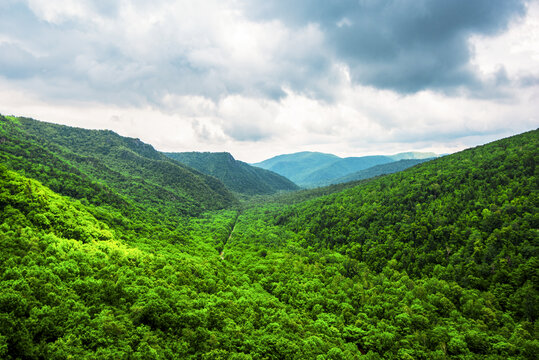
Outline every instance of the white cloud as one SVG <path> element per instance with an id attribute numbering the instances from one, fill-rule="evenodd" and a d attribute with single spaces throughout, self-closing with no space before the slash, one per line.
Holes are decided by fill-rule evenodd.
<path id="1" fill-rule="evenodd" d="M 281 153 L 308 150 L 331 152 L 342 156 L 387 153 L 412 150 L 448 152 L 537 127 L 539 123 L 539 80 L 537 62 L 539 55 L 538 32 L 539 2 L 530 3 L 527 17 L 510 25 L 509 31 L 490 37 L 472 37 L 469 42 L 474 48 L 473 66 L 504 96 L 495 98 L 466 97 L 463 93 L 443 94 L 429 89 L 406 95 L 354 83 L 348 65 L 329 50 L 324 28 L 313 21 L 293 28 L 279 19 L 256 20 L 246 17 L 238 1 L 117 1 L 111 9 L 108 1 L 46 1 L 28 0 L 29 10 L 41 21 L 30 21 L 28 14 L 0 15 L 0 46 L 8 50 L 0 60 L 0 113 L 30 116 L 37 119 L 90 128 L 109 128 L 125 136 L 138 137 L 164 151 L 229 151 L 242 160 L 253 162 Z M 352 20 L 342 17 L 335 26 L 352 27 Z M 27 22 L 18 27 L 10 26 L 20 18 Z M 524 78 L 531 79 L 527 86 L 521 86 Z"/>
<path id="2" fill-rule="evenodd" d="M 34 12 L 36 16 L 50 23 L 57 25 L 74 18 L 86 19 L 91 10 L 85 1 L 75 0 L 27 0 L 29 8 Z"/>
<path id="3" fill-rule="evenodd" d="M 525 76 L 539 76 L 539 0 L 528 3 L 528 12 L 525 18 L 519 18 L 514 20 L 508 31 L 498 35 L 490 37 L 477 35 L 470 38 L 470 43 L 474 51 L 474 57 L 471 62 L 480 72 L 483 77 L 487 78 L 495 76 L 500 69 L 504 69 L 510 79 L 516 79 Z"/>

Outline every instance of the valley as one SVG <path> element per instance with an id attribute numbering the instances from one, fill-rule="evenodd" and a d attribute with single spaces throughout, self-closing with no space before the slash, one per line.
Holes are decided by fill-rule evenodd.
<path id="1" fill-rule="evenodd" d="M 224 153 L 162 153 L 139 140 L 122 137 L 110 131 L 87 130 L 0 115 L 0 357 L 7 359 L 176 359 L 534 359 L 539 350 L 539 205 L 537 168 L 539 135 L 538 129 L 442 157 L 405 155 L 392 159 L 368 158 L 369 164 L 387 167 L 381 170 L 368 166 L 345 180 L 351 182 L 304 190 L 278 172 L 295 168 L 289 164 L 267 170 L 255 168 Z M 312 179 L 325 182 L 329 173 L 341 178 L 335 156 L 325 156 L 327 166 Z M 355 174 L 370 169 L 368 179 Z"/>

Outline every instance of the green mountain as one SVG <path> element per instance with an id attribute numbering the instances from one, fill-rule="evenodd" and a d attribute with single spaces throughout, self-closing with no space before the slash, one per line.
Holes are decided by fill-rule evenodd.
<path id="1" fill-rule="evenodd" d="M 341 159 L 335 155 L 315 152 L 297 152 L 299 153 L 280 155 L 276 156 L 258 163 L 250 164 L 254 166 L 273 171 L 289 179 L 295 183 L 300 185 L 304 175 L 316 170 L 321 169 Z"/>
<path id="2" fill-rule="evenodd" d="M 381 155 L 341 158 L 334 155 L 314 152 L 303 152 L 299 153 L 280 155 L 252 165 L 270 170 L 282 175 L 290 179 L 300 186 L 310 188 L 327 184 L 336 183 L 338 179 L 359 171 L 375 166 L 389 163 L 403 159 L 418 159 L 436 156 L 431 153 L 421 153 L 415 152 L 403 153 L 390 156 Z"/>
<path id="3" fill-rule="evenodd" d="M 326 184 L 331 182 L 334 180 L 352 173 L 366 169 L 376 165 L 389 163 L 394 161 L 392 159 L 386 156 L 366 156 L 362 157 L 351 157 L 339 159 L 338 161 L 328 165 L 321 169 L 315 170 L 303 175 L 300 182 L 298 184 L 308 187 L 315 187 L 316 185 L 321 183 Z"/>
<path id="4" fill-rule="evenodd" d="M 47 136 L 30 134 L 23 118 L 0 119 L 0 355 L 2 359 L 464 359 L 535 359 L 539 349 L 539 258 L 537 170 L 539 131 L 533 131 L 420 164 L 395 174 L 320 189 L 253 197 L 240 208 L 232 199 L 226 209 L 201 211 L 172 196 L 155 202 L 120 187 L 175 194 L 177 183 L 162 182 L 163 174 L 153 174 L 150 160 L 189 171 L 145 145 L 104 132 L 92 132 L 53 126 Z M 89 137 L 84 148 L 104 148 L 94 165 L 84 165 L 80 138 Z M 144 160 L 119 157 L 117 146 L 128 148 Z M 192 192 L 192 199 L 212 206 L 205 196 Z M 218 181 L 192 170 L 198 181 Z M 123 178 L 113 177 L 112 166 Z M 201 191 L 216 191 L 206 184 Z M 47 134 L 48 123 L 40 129 Z M 173 211 L 177 205 L 185 211 Z"/>
<path id="5" fill-rule="evenodd" d="M 434 158 L 426 158 L 424 159 L 410 159 L 394 161 L 389 163 L 378 165 L 362 170 L 349 174 L 340 178 L 334 179 L 327 181 L 320 182 L 315 186 L 325 186 L 331 184 L 336 184 L 343 183 L 360 180 L 368 179 L 374 177 L 393 173 L 397 172 L 402 171 L 408 168 L 419 164 L 426 161 L 432 160 Z"/>
<path id="6" fill-rule="evenodd" d="M 20 171 L 39 180 L 58 193 L 99 205 L 104 202 L 116 207 L 122 207 L 126 202 L 138 207 L 149 205 L 171 213 L 196 214 L 205 209 L 217 209 L 229 206 L 236 202 L 235 198 L 220 181 L 174 161 L 137 139 L 122 137 L 110 131 L 88 130 L 46 123 L 24 118 L 12 118 L 0 117 L 2 150 L 0 157 L 9 168 Z"/>
<path id="7" fill-rule="evenodd" d="M 205 174 L 213 176 L 222 181 L 229 189 L 239 193 L 250 195 L 261 194 L 270 194 L 280 191 L 288 191 L 297 190 L 299 187 L 284 177 L 274 172 L 256 167 L 234 159 L 232 155 L 226 152 L 220 153 L 198 152 L 184 152 L 182 153 L 164 153 L 169 157 L 197 170 Z"/>
<path id="8" fill-rule="evenodd" d="M 344 320 L 341 330 L 349 339 L 353 339 L 363 354 L 374 350 L 384 358 L 436 358 L 494 358 L 501 356 L 533 359 L 539 348 L 539 335 L 536 328 L 539 315 L 539 226 L 537 169 L 539 142 L 539 130 L 530 132 L 427 162 L 401 172 L 363 182 L 357 186 L 340 192 L 298 203 L 293 200 L 294 194 L 288 195 L 287 202 L 296 205 L 286 206 L 276 203 L 272 212 L 268 200 L 265 211 L 255 208 L 243 216 L 244 230 L 236 227 L 238 247 L 245 248 L 263 247 L 277 252 L 285 244 L 295 251 L 314 260 L 325 257 L 327 264 L 334 264 L 338 270 L 325 281 L 321 281 L 320 287 L 341 293 L 320 300 L 322 313 L 326 314 L 331 298 L 338 304 L 349 303 L 354 310 L 351 323 Z M 270 275 L 264 289 L 297 304 L 297 297 L 313 302 L 318 290 L 297 294 L 298 289 L 309 289 L 311 279 L 293 280 L 293 274 L 286 281 L 277 275 Z M 264 220 L 267 225 L 264 229 L 251 227 L 247 222 Z M 527 342 L 514 341 L 525 327 Z M 376 273 L 378 277 L 365 276 L 365 271 Z M 296 196 L 306 198 L 300 191 Z M 346 285 L 347 279 L 355 279 Z"/>

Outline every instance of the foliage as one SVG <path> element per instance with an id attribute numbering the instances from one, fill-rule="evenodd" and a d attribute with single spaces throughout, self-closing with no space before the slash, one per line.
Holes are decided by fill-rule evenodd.
<path id="1" fill-rule="evenodd" d="M 236 192 L 247 195 L 266 194 L 271 194 L 280 191 L 286 191 L 297 190 L 299 187 L 286 178 L 278 174 L 271 171 L 252 166 L 246 163 L 234 159 L 231 154 L 227 153 L 191 152 L 185 152 L 183 153 L 164 153 L 169 157 L 196 169 L 205 174 L 214 176 L 220 180 L 230 189 Z"/>
<path id="2" fill-rule="evenodd" d="M 235 204 L 237 200 L 218 180 L 200 173 L 168 158 L 140 140 L 122 137 L 110 131 L 93 131 L 46 123 L 24 118 L 17 118 L 17 123 L 0 116 L 2 124 L 1 133 L 2 151 L 0 155 L 2 162 L 12 169 L 19 171 L 39 180 L 58 193 L 80 199 L 85 199 L 96 206 L 106 203 L 119 209 L 129 202 L 145 209 L 149 207 L 165 212 L 194 215 L 205 209 L 219 209 Z"/>
<path id="3" fill-rule="evenodd" d="M 223 187 L 213 186 L 208 177 L 178 165 L 146 145 L 108 132 L 88 132 L 19 119 L 0 118 L 0 358 L 11 359 L 175 359 L 503 359 L 534 359 L 539 351 L 539 289 L 537 169 L 538 130 L 418 165 L 403 172 L 351 184 L 270 197 L 254 197 L 240 209 Z M 215 203 L 197 192 L 212 191 Z M 184 170 L 191 172 L 181 181 L 173 178 Z M 197 182 L 184 187 L 183 181 Z"/>
<path id="4" fill-rule="evenodd" d="M 426 161 L 432 160 L 432 158 L 425 159 L 405 159 L 391 162 L 386 164 L 376 165 L 363 170 L 352 173 L 340 178 L 330 180 L 330 184 L 335 184 L 366 179 L 402 171 L 406 169 L 419 164 Z M 325 182 L 318 185 L 324 185 L 328 183 Z"/>

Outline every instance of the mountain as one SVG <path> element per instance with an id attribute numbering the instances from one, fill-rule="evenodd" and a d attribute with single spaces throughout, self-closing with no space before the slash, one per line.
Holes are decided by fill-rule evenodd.
<path id="1" fill-rule="evenodd" d="M 538 195 L 536 189 L 539 129 L 524 134 L 501 140 L 423 163 L 403 171 L 378 178 L 342 192 L 310 200 L 281 213 L 277 222 L 304 236 L 307 243 L 313 247 L 341 249 L 356 252 L 357 260 L 366 262 L 373 268 L 381 269 L 392 259 L 396 260 L 395 268 L 416 276 L 433 273 L 436 264 L 447 268 L 451 263 L 454 279 L 465 286 L 481 286 L 486 289 L 499 279 L 491 273 L 480 273 L 488 268 L 509 270 L 503 256 L 509 256 L 520 264 L 513 263 L 512 267 L 525 266 L 528 260 L 539 254 L 536 242 L 538 221 L 537 214 Z M 507 235 L 518 228 L 523 232 L 520 238 Z M 533 313 L 534 319 L 539 313 Z"/>
<path id="2" fill-rule="evenodd" d="M 292 197 L 305 198 L 301 191 L 287 195 L 289 206 L 266 203 L 265 208 L 253 208 L 243 215 L 242 226 L 236 225 L 236 249 L 265 249 L 267 253 L 280 252 L 282 247 L 307 257 L 314 263 L 319 260 L 336 270 L 329 276 L 327 267 L 318 278 L 296 264 L 287 271 L 297 271 L 284 278 L 280 274 L 255 277 L 267 291 L 301 307 L 314 310 L 316 303 L 321 304 L 319 319 L 331 321 L 326 306 L 350 304 L 354 314 L 340 329 L 342 334 L 355 343 L 362 354 L 375 352 L 382 358 L 399 358 L 399 354 L 407 354 L 405 358 L 435 358 L 438 350 L 441 358 L 494 358 L 501 355 L 524 359 L 535 359 L 539 346 L 539 339 L 533 327 L 539 318 L 539 246 L 538 185 L 539 131 L 536 130 L 423 163 L 400 172 L 364 181 L 347 190 L 301 202 L 295 202 Z M 527 340 L 518 345 L 518 333 L 525 328 Z M 317 289 L 326 289 L 321 298 Z M 256 228 L 248 223 L 257 220 Z M 252 272 L 259 268 L 258 264 L 252 266 Z M 379 277 L 368 275 L 371 271 Z"/>
<path id="3" fill-rule="evenodd" d="M 327 186 L 325 185 L 344 183 L 352 181 L 362 180 L 382 175 L 384 175 L 402 171 L 408 168 L 419 164 L 426 161 L 432 160 L 434 158 L 426 158 L 422 159 L 411 159 L 401 160 L 395 161 L 380 165 L 375 166 L 349 174 L 340 178 L 329 180 L 331 181 L 323 181 L 315 185 L 317 186 Z"/>
<path id="4" fill-rule="evenodd" d="M 273 171 L 288 178 L 297 184 L 304 187 L 313 187 L 333 183 L 338 179 L 359 171 L 378 165 L 385 164 L 404 159 L 416 159 L 429 158 L 435 156 L 431 153 L 408 152 L 389 156 L 381 155 L 341 158 L 335 155 L 313 152 L 300 152 L 300 153 L 280 155 L 252 165 Z"/>
<path id="5" fill-rule="evenodd" d="M 342 177 L 354 172 L 369 168 L 376 165 L 389 163 L 394 161 L 392 159 L 386 156 L 365 156 L 363 157 L 353 157 L 343 158 L 333 163 L 328 165 L 321 169 L 316 170 L 303 175 L 301 179 L 298 183 L 307 187 L 313 187 L 320 183 L 331 183 L 334 179 Z"/>
<path id="6" fill-rule="evenodd" d="M 539 134 L 536 130 L 419 164 L 398 173 L 325 188 L 251 197 L 241 203 L 219 208 L 197 192 L 192 192 L 192 208 L 176 193 L 181 185 L 152 172 L 164 170 L 177 174 L 176 166 L 192 173 L 201 190 L 220 194 L 204 181 L 220 183 L 223 197 L 228 192 L 219 181 L 166 158 L 142 143 L 105 132 L 85 132 L 80 129 L 39 127 L 43 137 L 28 133 L 26 126 L 41 126 L 20 118 L 0 118 L 0 329 L 0 359 L 26 359 L 482 359 L 535 359 L 539 350 L 539 277 L 537 165 Z M 82 154 L 100 154 L 89 165 Z"/>
<path id="7" fill-rule="evenodd" d="M 176 160 L 205 174 L 213 176 L 219 179 L 230 189 L 239 193 L 250 195 L 261 194 L 270 194 L 280 191 L 288 191 L 297 190 L 298 186 L 286 178 L 274 172 L 256 167 L 234 159 L 231 154 L 224 152 L 220 153 L 198 152 L 185 152 L 181 153 L 164 153 L 170 158 Z"/>
<path id="8" fill-rule="evenodd" d="M 117 207 L 122 207 L 125 202 L 137 206 L 146 203 L 161 210 L 189 214 L 199 213 L 205 209 L 219 209 L 235 204 L 237 200 L 231 192 L 218 180 L 172 160 L 140 140 L 119 136 L 111 131 L 89 130 L 47 123 L 25 118 L 0 117 L 2 150 L 1 159 L 11 169 L 24 172 L 41 181 L 58 193 L 98 204 L 105 202 Z"/>
<path id="9" fill-rule="evenodd" d="M 316 152 L 297 152 L 299 153 L 279 155 L 261 162 L 252 164 L 253 166 L 273 171 L 289 179 L 295 183 L 301 185 L 301 181 L 305 174 L 321 169 L 341 159 L 335 155 Z"/>

